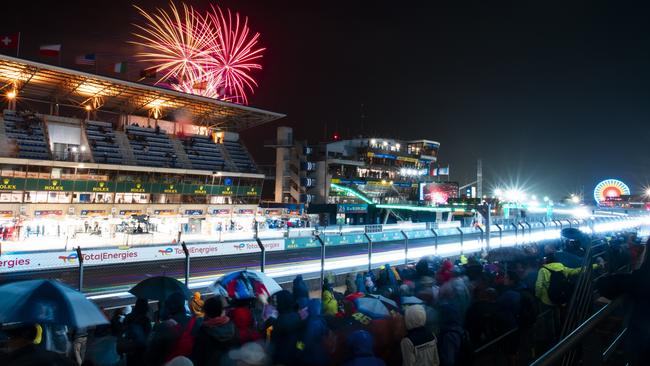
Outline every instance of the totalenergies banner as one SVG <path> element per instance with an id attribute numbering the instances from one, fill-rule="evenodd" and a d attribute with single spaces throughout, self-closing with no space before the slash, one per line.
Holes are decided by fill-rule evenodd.
<path id="1" fill-rule="evenodd" d="M 82 251 L 85 266 L 95 266 L 164 260 L 178 259 L 185 258 L 181 245 L 164 246 L 132 247 L 102 249 L 88 249 Z M 60 268 L 71 268 L 79 266 L 79 259 L 76 251 L 54 251 L 50 252 L 15 252 L 3 253 L 0 259 L 0 273 Z M 187 247 L 191 257 L 200 257 L 259 253 L 260 249 L 256 241 L 243 241 L 239 242 L 232 242 L 197 244 L 188 244 Z M 267 251 L 277 251 L 284 250 L 285 246 L 284 238 L 277 240 L 266 240 L 262 243 Z"/>

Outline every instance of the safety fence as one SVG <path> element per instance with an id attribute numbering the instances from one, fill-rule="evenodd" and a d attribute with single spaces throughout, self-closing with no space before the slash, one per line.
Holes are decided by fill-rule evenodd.
<path id="1" fill-rule="evenodd" d="M 132 285 L 144 276 L 165 275 L 183 278 L 190 285 L 198 287 L 222 273 L 239 268 L 259 269 L 276 278 L 303 274 L 323 278 L 325 271 L 338 272 L 370 269 L 385 263 L 400 264 L 429 255 L 448 256 L 559 238 L 561 229 L 568 227 L 580 228 L 588 232 L 597 232 L 635 228 L 645 223 L 644 218 L 601 218 L 590 220 L 558 220 L 546 222 L 522 222 L 508 226 L 492 225 L 489 230 L 480 226 L 465 228 L 437 228 L 432 223 L 356 226 L 342 226 L 310 229 L 311 236 L 302 235 L 303 230 L 291 230 L 282 237 L 269 238 L 261 235 L 248 240 L 204 243 L 182 242 L 174 245 L 84 249 L 79 247 L 72 251 L 13 252 L 0 254 L 0 273 L 3 281 L 41 277 L 57 278 L 87 292 L 111 292 L 117 287 Z"/>

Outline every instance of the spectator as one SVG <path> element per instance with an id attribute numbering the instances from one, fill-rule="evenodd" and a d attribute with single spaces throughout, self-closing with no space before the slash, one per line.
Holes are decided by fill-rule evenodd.
<path id="1" fill-rule="evenodd" d="M 346 366 L 386 366 L 383 360 L 374 356 L 373 349 L 373 339 L 370 333 L 364 330 L 358 330 L 351 333 L 347 338 L 347 345 L 349 348 L 351 354 L 351 358 L 342 365 Z"/>
<path id="2" fill-rule="evenodd" d="M 472 365 L 471 359 L 467 359 L 473 351 L 468 335 L 462 326 L 460 311 L 456 305 L 448 300 L 443 298 L 438 308 L 441 320 L 439 341 L 438 346 L 440 366 L 467 366 Z"/>
<path id="3" fill-rule="evenodd" d="M 366 293 L 367 291 L 365 286 L 365 282 L 361 273 L 357 273 L 356 276 L 355 281 L 356 291 L 359 292 Z"/>
<path id="4" fill-rule="evenodd" d="M 618 274 L 600 279 L 597 283 L 597 287 L 601 295 L 611 299 L 627 294 L 630 303 L 627 321 L 628 336 L 626 336 L 624 346 L 628 360 L 630 366 L 650 365 L 650 262 L 648 261 L 650 240 L 645 244 L 645 252 L 642 258 L 640 268 L 634 271 L 630 274 Z"/>
<path id="5" fill-rule="evenodd" d="M 303 298 L 305 299 L 309 299 L 309 291 L 307 286 L 303 278 L 299 273 L 293 281 L 293 285 L 292 289 L 293 295 L 296 301 L 299 299 Z"/>
<path id="6" fill-rule="evenodd" d="M 486 289 L 479 289 L 477 295 L 477 300 L 469 307 L 464 324 L 469 334 L 470 339 L 474 347 L 479 347 L 498 337 L 508 330 L 508 325 L 505 320 L 500 317 L 502 314 L 496 301 L 497 295 L 496 290 L 491 287 Z"/>
<path id="7" fill-rule="evenodd" d="M 405 323 L 407 331 L 407 336 L 401 340 L 402 365 L 407 366 L 425 366 L 438 365 L 439 363 L 437 344 L 434 334 L 425 328 L 426 320 L 426 313 L 425 308 L 421 305 L 413 305 L 406 308 L 405 313 Z"/>
<path id="8" fill-rule="evenodd" d="M 310 299 L 308 307 L 308 318 L 299 343 L 301 346 L 298 356 L 301 365 L 310 366 L 325 366 L 329 364 L 329 350 L 327 346 L 327 342 L 329 337 L 329 330 L 325 321 L 321 314 L 322 310 L 322 302 L 317 299 Z"/>
<path id="9" fill-rule="evenodd" d="M 192 299 L 190 303 L 190 309 L 195 316 L 201 318 L 205 317 L 204 316 L 204 312 L 203 305 L 204 307 L 204 302 L 201 298 L 201 296 L 200 292 L 195 292 Z"/>
<path id="10" fill-rule="evenodd" d="M 274 363 L 288 366 L 296 364 L 296 355 L 297 351 L 296 344 L 298 340 L 298 335 L 302 332 L 302 328 L 304 324 L 300 316 L 296 311 L 293 295 L 288 290 L 282 290 L 275 295 L 278 313 L 277 318 L 270 318 L 267 322 L 267 327 L 272 326 L 273 328 L 271 333 L 270 342 Z"/>
<path id="11" fill-rule="evenodd" d="M 539 269 L 537 279 L 535 286 L 535 295 L 545 306 L 564 305 L 570 300 L 570 296 L 572 292 L 572 288 L 567 288 L 567 284 L 559 283 L 553 285 L 558 288 L 551 296 L 555 298 L 553 300 L 549 295 L 549 289 L 551 285 L 552 272 L 556 272 L 565 278 L 577 275 L 581 272 L 582 268 L 572 268 L 566 267 L 561 263 L 555 259 L 554 255 L 552 252 L 546 256 L 545 264 Z"/>
<path id="12" fill-rule="evenodd" d="M 255 328 L 253 315 L 247 303 L 237 303 L 230 313 L 230 318 L 237 330 L 238 340 L 239 345 L 259 340 L 263 337 Z"/>
<path id="13" fill-rule="evenodd" d="M 205 317 L 197 336 L 192 354 L 192 359 L 195 365 L 199 366 L 216 365 L 223 364 L 227 356 L 228 350 L 237 344 L 236 333 L 235 326 L 225 314 L 223 307 L 225 300 L 221 297 L 213 297 L 206 300 L 204 307 L 205 313 Z"/>
<path id="14" fill-rule="evenodd" d="M 357 290 L 356 281 L 352 279 L 352 274 L 348 274 L 345 279 L 346 289 L 344 293 L 345 296 L 355 293 L 359 290 Z"/>
<path id="15" fill-rule="evenodd" d="M 100 326 L 95 329 L 94 336 L 89 342 L 86 350 L 85 361 L 97 366 L 112 366 L 125 365 L 117 351 L 117 343 L 121 328 L 118 322 L 111 322 L 111 325 Z"/>
<path id="16" fill-rule="evenodd" d="M 132 312 L 126 316 L 124 323 L 124 331 L 118 343 L 118 351 L 126 355 L 127 365 L 129 366 L 142 365 L 144 362 L 144 357 L 146 352 L 147 340 L 151 332 L 151 321 L 149 317 L 149 307 L 147 299 L 138 298 Z"/>
<path id="17" fill-rule="evenodd" d="M 8 354 L 4 355 L 0 355 L 0 364 L 4 366 L 38 366 L 42 365 L 55 366 L 72 366 L 74 363 L 60 354 L 55 352 L 44 350 L 43 348 L 36 345 L 39 331 L 36 325 L 26 324 L 13 328 L 7 329 L 3 329 L 8 338 L 6 346 Z"/>
<path id="18" fill-rule="evenodd" d="M 325 316 L 335 316 L 338 312 L 338 304 L 335 298 L 332 290 L 328 288 L 324 285 L 323 287 L 322 296 L 323 308 L 323 312 Z"/>
<path id="19" fill-rule="evenodd" d="M 190 357 L 195 337 L 201 324 L 201 319 L 187 314 L 185 309 L 186 303 L 184 296 L 180 293 L 172 293 L 165 301 L 162 316 L 163 321 L 154 327 L 148 349 L 145 357 L 149 364 L 158 365 L 169 361 L 175 357 L 180 356 Z"/>

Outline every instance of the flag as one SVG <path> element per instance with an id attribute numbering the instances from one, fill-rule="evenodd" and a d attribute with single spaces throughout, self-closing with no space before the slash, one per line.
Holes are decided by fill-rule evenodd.
<path id="1" fill-rule="evenodd" d="M 13 33 L 15 34 L 10 34 L 0 35 L 0 48 L 9 49 L 14 49 L 18 48 L 19 34 L 20 33 Z"/>
<path id="2" fill-rule="evenodd" d="M 54 57 L 59 56 L 59 55 L 61 51 L 61 45 L 59 44 L 55 44 L 51 45 L 44 45 L 40 46 L 39 52 L 41 56 L 45 56 Z"/>
<path id="3" fill-rule="evenodd" d="M 154 67 L 150 68 L 144 69 L 140 71 L 140 77 L 143 78 L 156 78 L 156 67 Z"/>
<path id="4" fill-rule="evenodd" d="M 79 65 L 95 65 L 96 61 L 96 59 L 95 54 L 84 54 L 86 55 L 81 55 L 76 57 L 75 59 L 75 63 Z"/>
<path id="5" fill-rule="evenodd" d="M 113 72 L 118 73 L 125 73 L 127 70 L 127 63 L 125 62 L 117 62 L 119 63 L 115 63 L 113 68 Z"/>

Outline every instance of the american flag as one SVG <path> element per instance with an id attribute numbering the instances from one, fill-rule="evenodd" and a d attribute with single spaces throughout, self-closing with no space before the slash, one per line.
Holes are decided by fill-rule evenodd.
<path id="1" fill-rule="evenodd" d="M 75 63 L 81 65 L 95 65 L 96 60 L 95 55 L 96 54 L 84 54 L 86 55 L 77 56 L 75 60 Z"/>

